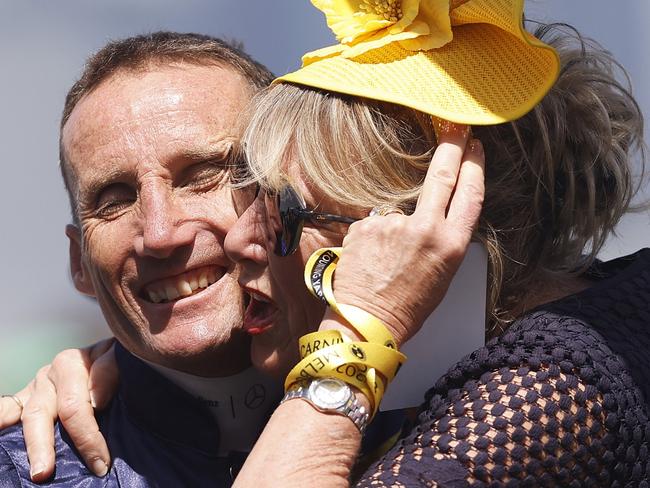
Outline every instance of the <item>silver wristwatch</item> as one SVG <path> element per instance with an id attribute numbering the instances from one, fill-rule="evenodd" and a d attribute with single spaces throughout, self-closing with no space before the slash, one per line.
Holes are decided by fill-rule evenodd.
<path id="1" fill-rule="evenodd" d="M 325 413 L 332 413 L 344 415 L 350 418 L 363 435 L 370 416 L 365 407 L 361 405 L 355 394 L 345 382 L 334 378 L 319 378 L 313 380 L 305 386 L 297 384 L 287 391 L 281 403 L 297 398 L 306 400 L 318 410 Z"/>

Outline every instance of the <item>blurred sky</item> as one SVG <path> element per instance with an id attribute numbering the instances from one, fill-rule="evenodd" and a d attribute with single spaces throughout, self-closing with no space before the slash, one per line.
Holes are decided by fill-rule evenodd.
<path id="1" fill-rule="evenodd" d="M 68 277 L 67 242 L 63 231 L 69 216 L 66 197 L 58 171 L 58 123 L 65 93 L 79 74 L 85 57 L 111 39 L 162 29 L 205 33 L 242 41 L 247 51 L 278 74 L 297 68 L 303 52 L 333 43 L 332 38 L 320 13 L 305 0 L 186 0 L 182 1 L 158 0 L 0 0 L 0 140 L 3 151 L 3 172 L 0 202 L 3 229 L 0 238 L 0 254 L 5 277 L 0 283 L 0 394 L 15 391 L 60 349 L 88 343 L 109 334 L 96 305 L 75 292 Z M 637 97 L 646 115 L 650 113 L 650 70 L 648 63 L 650 4 L 647 0 L 629 0 L 618 2 L 607 0 L 529 0 L 527 17 L 543 21 L 568 21 L 610 50 L 629 71 Z M 647 212 L 627 217 L 619 227 L 620 237 L 609 242 L 602 257 L 616 256 L 650 245 L 650 217 Z"/>

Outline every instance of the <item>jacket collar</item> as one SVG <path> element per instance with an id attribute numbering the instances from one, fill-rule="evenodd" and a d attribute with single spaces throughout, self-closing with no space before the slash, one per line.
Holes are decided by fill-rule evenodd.
<path id="1" fill-rule="evenodd" d="M 200 451 L 207 455 L 217 457 L 220 436 L 219 427 L 207 408 L 189 394 L 162 376 L 145 363 L 127 351 L 120 343 L 116 342 L 115 353 L 120 376 L 120 385 L 117 400 L 122 403 L 132 421 L 140 427 L 163 439 Z"/>

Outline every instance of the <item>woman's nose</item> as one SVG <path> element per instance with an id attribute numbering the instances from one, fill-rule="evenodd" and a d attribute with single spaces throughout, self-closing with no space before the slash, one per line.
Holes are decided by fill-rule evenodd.
<path id="1" fill-rule="evenodd" d="M 240 263 L 246 261 L 264 265 L 267 263 L 267 253 L 266 212 L 263 197 L 263 195 L 258 195 L 251 205 L 242 213 L 237 221 L 226 236 L 224 247 L 227 255 L 233 262 Z"/>

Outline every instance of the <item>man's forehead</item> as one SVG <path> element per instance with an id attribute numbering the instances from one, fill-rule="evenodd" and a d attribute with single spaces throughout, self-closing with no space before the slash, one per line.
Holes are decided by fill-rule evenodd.
<path id="1" fill-rule="evenodd" d="M 157 67 L 143 71 L 118 73 L 103 82 L 96 89 L 81 100 L 72 112 L 63 130 L 63 145 L 68 157 L 82 156 L 87 160 L 90 156 L 105 160 L 124 157 L 128 151 L 167 150 L 166 145 L 175 145 L 174 149 L 191 153 L 210 152 L 215 145 L 221 146 L 220 141 L 237 139 L 241 125 L 238 119 L 251 95 L 250 86 L 243 77 L 231 69 L 215 66 L 203 66 L 183 64 Z"/>
<path id="2" fill-rule="evenodd" d="M 95 89 L 81 99 L 70 115 L 65 128 L 72 127 L 76 130 L 95 121 L 103 122 L 113 119 L 128 121 L 166 113 L 176 110 L 188 110 L 219 118 L 219 111 L 237 111 L 251 98 L 251 85 L 238 73 L 232 69 L 216 65 L 197 65 L 183 63 L 155 66 L 139 70 L 121 70 L 100 83 Z"/>

